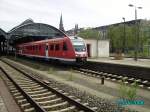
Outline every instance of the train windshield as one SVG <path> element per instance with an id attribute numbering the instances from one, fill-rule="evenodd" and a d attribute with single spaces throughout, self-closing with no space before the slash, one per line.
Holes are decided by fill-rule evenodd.
<path id="1" fill-rule="evenodd" d="M 82 52 L 86 51 L 85 43 L 82 41 L 72 41 L 73 43 L 74 48 L 76 52 Z"/>

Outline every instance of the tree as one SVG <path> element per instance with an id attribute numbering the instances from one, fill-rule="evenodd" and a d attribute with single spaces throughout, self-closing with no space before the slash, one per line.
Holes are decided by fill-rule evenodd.
<path id="1" fill-rule="evenodd" d="M 125 46 L 124 45 L 123 47 L 124 35 L 124 28 L 123 24 L 119 24 L 121 25 L 114 26 L 110 26 L 108 29 L 108 34 L 107 34 L 109 39 L 110 39 L 111 52 L 116 52 L 120 51 L 121 52 L 124 48 L 125 47 L 126 51 L 128 49 L 134 49 L 134 47 L 135 43 L 134 45 L 135 40 L 134 36 L 135 28 L 134 26 L 130 26 L 126 25 L 125 28 L 126 37 L 125 38 Z"/>
<path id="2" fill-rule="evenodd" d="M 123 44 L 123 35 L 124 37 L 123 32 L 123 25 L 119 25 L 117 26 L 110 26 L 108 30 L 108 37 L 110 40 L 111 46 L 113 51 L 117 52 L 121 50 L 122 50 Z"/>
<path id="3" fill-rule="evenodd" d="M 89 29 L 85 29 L 87 30 L 83 30 L 78 33 L 78 37 L 79 36 L 85 39 L 100 39 L 100 35 L 98 31 L 97 30 Z"/>

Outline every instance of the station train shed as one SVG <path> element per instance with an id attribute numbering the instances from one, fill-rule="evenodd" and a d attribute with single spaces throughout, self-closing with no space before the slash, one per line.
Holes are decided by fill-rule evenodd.
<path id="1" fill-rule="evenodd" d="M 5 49 L 6 46 L 6 35 L 7 35 L 5 31 L 3 31 L 0 27 L 0 55 L 4 54 L 5 52 L 6 47 Z"/>
<path id="2" fill-rule="evenodd" d="M 59 30 L 54 27 L 50 25 L 41 23 L 35 23 L 32 19 L 28 19 L 24 21 L 24 22 L 10 30 L 8 33 L 6 33 L 2 30 L 0 30 L 0 42 L 4 43 L 6 47 L 7 45 L 7 49 L 9 51 L 6 51 L 6 48 L 5 51 L 6 52 L 13 52 L 15 49 L 16 44 L 21 43 L 29 42 L 34 41 L 40 40 L 47 39 L 55 37 L 56 38 L 62 36 L 61 33 L 56 32 Z M 1 47 L 0 52 L 2 52 L 4 45 L 1 44 Z"/>

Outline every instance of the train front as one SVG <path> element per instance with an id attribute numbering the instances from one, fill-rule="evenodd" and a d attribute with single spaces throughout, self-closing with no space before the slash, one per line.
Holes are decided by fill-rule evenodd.
<path id="1" fill-rule="evenodd" d="M 81 37 L 74 36 L 70 37 L 70 38 L 75 51 L 76 62 L 85 62 L 87 59 L 87 50 L 86 45 L 84 41 Z"/>

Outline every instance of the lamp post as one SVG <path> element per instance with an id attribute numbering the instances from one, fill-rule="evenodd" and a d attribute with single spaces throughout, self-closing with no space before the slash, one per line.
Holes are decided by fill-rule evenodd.
<path id="1" fill-rule="evenodd" d="M 125 26 L 125 18 L 124 17 L 122 18 L 124 21 L 124 31 L 123 44 L 123 52 L 125 55 L 126 45 L 126 39 Z"/>
<path id="2" fill-rule="evenodd" d="M 136 30 L 138 30 L 137 17 L 137 9 L 142 9 L 142 7 L 138 7 L 132 4 L 127 5 L 130 7 L 134 7 L 135 9 L 135 28 L 136 26 L 135 35 L 135 49 L 134 56 L 135 54 L 134 59 L 136 62 L 138 58 L 138 52 L 139 46 L 138 48 L 139 44 L 139 38 L 138 31 Z"/>

